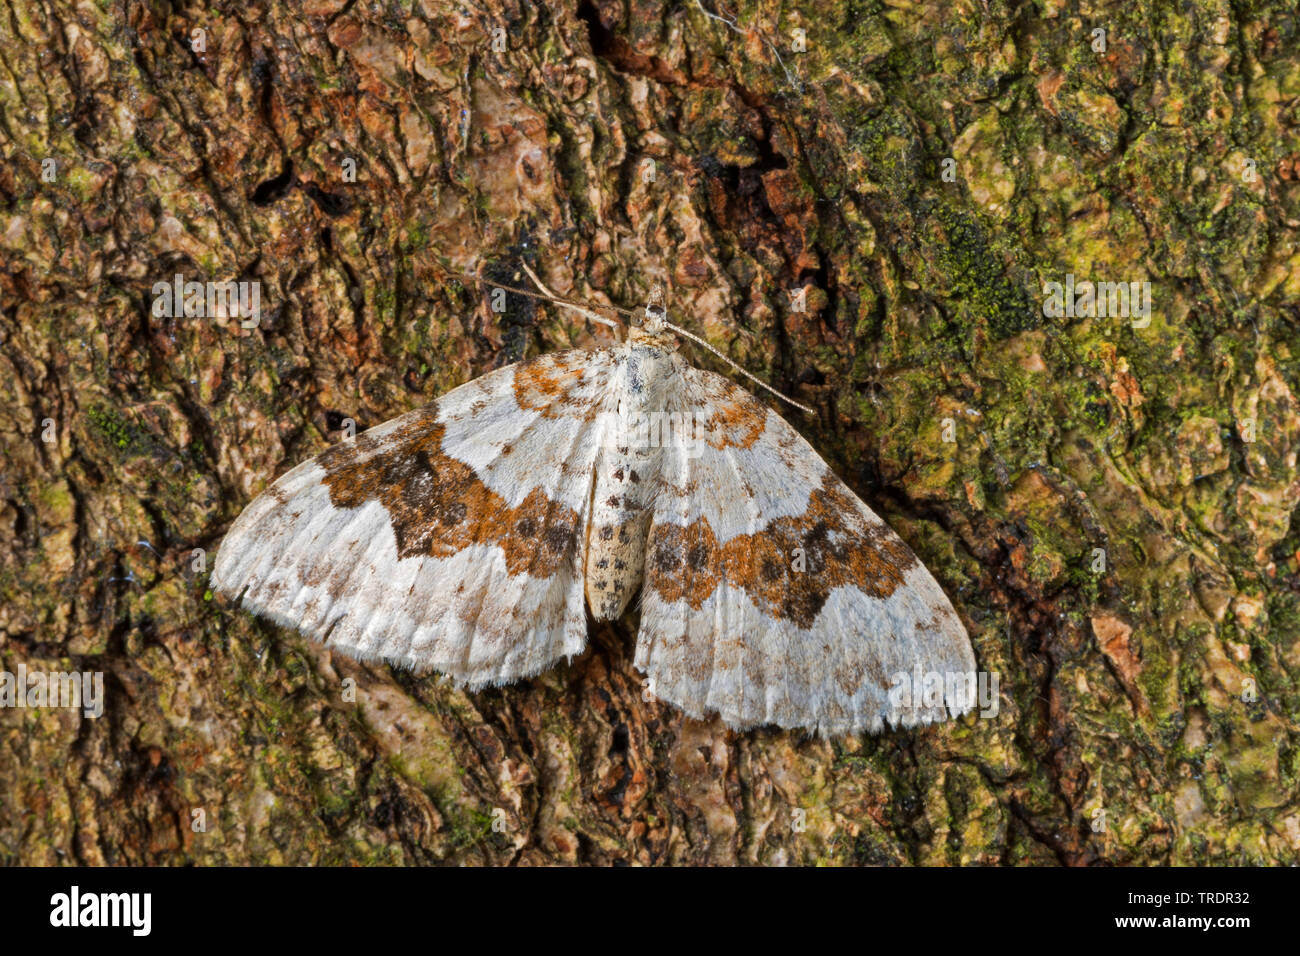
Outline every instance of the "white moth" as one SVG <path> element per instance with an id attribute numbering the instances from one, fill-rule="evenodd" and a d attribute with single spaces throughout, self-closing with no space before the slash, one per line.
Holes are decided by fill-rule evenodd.
<path id="1" fill-rule="evenodd" d="M 897 535 L 845 486 L 795 430 L 743 388 L 683 361 L 660 313 L 650 309 L 622 346 L 554 353 L 488 373 L 422 408 L 371 429 L 288 472 L 246 508 L 219 547 L 213 585 L 255 611 L 360 659 L 381 659 L 422 672 L 438 670 L 471 689 L 517 681 L 582 652 L 587 642 L 586 607 L 597 620 L 616 619 L 641 595 L 635 662 L 655 695 L 699 719 L 713 711 L 734 729 L 770 724 L 834 735 L 934 722 L 972 709 L 975 661 L 966 632 L 942 590 Z M 898 705 L 897 682 L 916 674 L 938 675 L 939 693 Z"/>

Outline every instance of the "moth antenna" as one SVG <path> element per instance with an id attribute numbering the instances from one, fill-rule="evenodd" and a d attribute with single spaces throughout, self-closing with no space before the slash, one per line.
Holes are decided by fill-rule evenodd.
<path id="1" fill-rule="evenodd" d="M 668 321 L 666 309 L 664 305 L 664 289 L 661 283 L 657 283 L 651 288 L 645 310 L 646 320 L 648 328 L 652 322 L 656 328 L 666 328 L 702 346 L 725 363 L 764 389 L 795 407 L 809 414 L 815 414 L 812 409 L 793 400 L 765 383 L 723 354 L 717 349 L 701 338 Z"/>
<path id="2" fill-rule="evenodd" d="M 781 400 L 811 415 L 815 415 L 815 411 L 770 386 L 749 372 L 702 338 L 668 321 L 662 304 L 664 293 L 661 285 L 657 284 L 652 288 L 646 310 L 653 309 L 663 315 L 663 326 L 701 346 L 734 370 Z M 494 282 L 490 284 L 508 291 L 549 302 L 558 306 L 572 310 L 595 322 L 617 329 L 618 323 L 578 303 L 563 299 L 551 292 L 530 267 L 521 260 L 520 265 L 542 294 Z M 483 284 L 489 284 L 488 280 L 474 273 L 462 273 L 463 277 L 471 279 Z M 631 311 L 615 307 L 609 311 L 625 315 L 634 315 Z"/>
<path id="3" fill-rule="evenodd" d="M 701 346 L 732 368 L 762 388 L 791 405 L 811 415 L 816 415 L 813 409 L 794 400 L 768 385 L 722 353 L 708 342 L 688 331 L 670 322 L 664 321 L 665 327 Z"/>
<path id="4" fill-rule="evenodd" d="M 606 317 L 602 316 L 579 304 L 564 300 L 552 293 L 528 265 L 521 260 L 520 264 L 526 273 L 544 295 L 546 299 L 552 303 L 576 312 L 591 320 L 616 329 L 620 327 L 618 323 Z"/>
<path id="5" fill-rule="evenodd" d="M 551 293 L 540 281 L 526 264 L 522 263 L 524 269 L 545 294 L 541 294 L 525 289 L 488 279 L 476 273 L 442 271 L 447 277 L 459 280 L 469 280 L 484 286 L 489 286 L 536 300 L 545 301 L 578 312 L 591 320 L 616 329 L 620 327 L 619 323 L 578 303 L 566 300 Z M 612 309 L 608 312 L 622 311 Z"/>

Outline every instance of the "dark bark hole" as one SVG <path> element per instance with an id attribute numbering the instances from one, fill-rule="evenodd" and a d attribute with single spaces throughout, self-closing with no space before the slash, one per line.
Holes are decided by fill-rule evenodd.
<path id="1" fill-rule="evenodd" d="M 251 201 L 257 206 L 266 206 L 278 200 L 288 193 L 293 184 L 294 176 L 293 164 L 291 160 L 286 159 L 281 173 L 277 176 L 267 180 L 258 185 L 251 196 Z"/>
<path id="2" fill-rule="evenodd" d="M 594 53 L 599 56 L 603 56 L 610 51 L 614 43 L 614 33 L 603 24 L 598 10 L 592 0 L 583 0 L 577 10 L 577 16 L 587 24 L 590 44 Z"/>
<path id="3" fill-rule="evenodd" d="M 614 730 L 611 741 L 610 752 L 613 755 L 625 755 L 628 751 L 630 742 L 629 735 L 629 730 L 626 723 L 620 723 Z"/>
<path id="4" fill-rule="evenodd" d="M 306 183 L 303 187 L 310 197 L 325 214 L 333 218 L 346 214 L 352 207 L 351 199 L 345 195 L 327 192 L 314 183 Z"/>
<path id="5" fill-rule="evenodd" d="M 694 159 L 694 164 L 707 175 L 713 178 L 724 178 L 727 174 L 729 168 L 722 163 L 715 157 L 711 154 L 702 154 Z M 733 172 L 735 167 L 730 167 Z"/>
<path id="6" fill-rule="evenodd" d="M 785 156 L 775 150 L 770 140 L 770 133 L 765 133 L 765 137 L 756 141 L 756 147 L 760 158 L 753 168 L 760 173 L 776 169 L 789 169 L 789 163 Z"/>

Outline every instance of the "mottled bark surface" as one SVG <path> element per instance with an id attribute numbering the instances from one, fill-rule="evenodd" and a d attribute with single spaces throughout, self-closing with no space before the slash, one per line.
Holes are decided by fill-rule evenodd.
<path id="1" fill-rule="evenodd" d="M 1291 2 L 1096 3 L 602 2 L 561 5 L 318 1 L 222 4 L 9 0 L 0 9 L 0 446 L 0 666 L 105 673 L 105 716 L 53 709 L 0 709 L 0 861 L 32 863 L 1158 863 L 1300 863 L 1300 534 L 1297 529 L 1300 362 L 1300 25 Z M 279 473 L 341 439 L 346 420 L 375 425 L 487 370 L 551 348 L 609 340 L 570 315 L 512 296 L 498 317 L 481 291 L 446 281 L 447 268 L 514 280 L 523 259 L 560 294 L 631 307 L 662 280 L 674 315 L 756 374 L 819 410 L 786 415 L 933 570 L 967 623 L 981 668 L 1001 675 L 997 716 L 871 738 L 825 741 L 767 729 L 739 735 L 645 699 L 631 660 L 635 619 L 592 629 L 589 651 L 537 679 L 480 694 L 332 656 L 211 596 L 193 549 L 212 554 L 237 512 Z M 262 324 L 247 331 L 233 318 L 155 317 L 153 285 L 185 279 L 260 281 Z M 1077 279 L 1152 283 L 1151 321 L 1043 315 L 1043 285 Z"/>

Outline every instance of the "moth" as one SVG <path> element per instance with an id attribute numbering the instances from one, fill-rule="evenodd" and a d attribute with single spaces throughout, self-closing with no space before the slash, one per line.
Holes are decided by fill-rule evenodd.
<path id="1" fill-rule="evenodd" d="M 213 586 L 251 610 L 361 660 L 383 660 L 421 673 L 438 670 L 469 690 L 519 681 L 585 650 L 589 611 L 598 622 L 618 619 L 640 595 L 634 666 L 648 677 L 651 693 L 697 719 L 715 713 L 733 729 L 771 725 L 833 735 L 934 722 L 971 710 L 974 700 L 951 675 L 974 675 L 974 656 L 965 629 L 939 585 L 900 538 L 840 480 L 795 429 L 743 387 L 684 361 L 662 309 L 650 307 L 619 346 L 553 352 L 487 373 L 431 403 L 348 439 L 290 470 L 247 506 L 224 538 L 214 565 Z M 939 675 L 941 691 L 899 707 L 898 680 L 916 674 Z"/>

